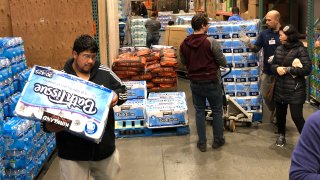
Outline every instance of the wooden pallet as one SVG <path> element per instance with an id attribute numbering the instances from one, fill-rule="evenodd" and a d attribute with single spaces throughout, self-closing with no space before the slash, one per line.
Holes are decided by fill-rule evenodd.
<path id="1" fill-rule="evenodd" d="M 186 135 L 190 133 L 190 131 L 189 126 L 173 126 L 173 127 L 153 128 L 151 129 L 146 127 L 144 128 L 135 128 L 119 129 L 115 129 L 115 132 L 116 138 L 125 138 L 140 137 L 144 137 L 163 136 L 167 136 Z"/>

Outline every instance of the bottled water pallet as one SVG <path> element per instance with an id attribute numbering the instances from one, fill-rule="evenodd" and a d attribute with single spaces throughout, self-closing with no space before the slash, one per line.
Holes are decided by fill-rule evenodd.
<path id="1" fill-rule="evenodd" d="M 131 128 L 133 129 L 115 129 L 115 132 L 116 138 L 125 138 L 140 137 L 144 137 L 163 136 L 169 136 L 186 135 L 190 133 L 190 130 L 188 125 L 186 126 L 177 126 L 169 127 L 157 128 L 153 128 L 151 129 L 146 127 L 141 129 Z"/>

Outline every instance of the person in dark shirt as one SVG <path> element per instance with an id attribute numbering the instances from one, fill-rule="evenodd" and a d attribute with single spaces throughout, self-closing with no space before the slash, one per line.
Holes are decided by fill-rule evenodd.
<path id="1" fill-rule="evenodd" d="M 320 126 L 320 112 L 319 110 L 310 115 L 305 124 L 300 137 L 293 151 L 291 159 L 291 164 L 289 174 L 289 180 L 315 180 L 320 179 L 320 130 L 319 132 Z"/>
<path id="2" fill-rule="evenodd" d="M 191 23 L 194 33 L 187 37 L 180 46 L 180 58 L 182 64 L 186 65 L 192 93 L 193 105 L 196 111 L 196 124 L 198 136 L 198 140 L 197 147 L 201 152 L 205 152 L 207 148 L 206 127 L 205 118 L 206 98 L 209 102 L 213 115 L 213 139 L 212 148 L 217 149 L 225 144 L 225 140 L 223 132 L 224 129 L 222 115 L 222 92 L 220 72 L 220 66 L 226 66 L 227 62 L 222 52 L 221 52 L 219 43 L 211 37 L 208 37 L 207 32 L 209 27 L 208 18 L 205 14 L 199 13 L 192 18 Z"/>
<path id="3" fill-rule="evenodd" d="M 64 130 L 64 128 L 58 125 L 50 123 L 45 123 L 43 127 L 45 132 L 55 132 L 58 154 L 60 158 L 60 169 L 61 179 L 70 180 L 87 180 L 91 174 L 94 179 L 113 180 L 120 169 L 119 158 L 119 154 L 115 146 L 114 119 L 113 106 L 120 105 L 126 101 L 127 95 L 127 90 L 120 80 L 110 69 L 96 61 L 98 47 L 93 38 L 89 35 L 81 35 L 75 40 L 72 53 L 73 57 L 66 62 L 64 67 L 63 72 L 80 77 L 82 79 L 93 82 L 113 90 L 114 95 L 112 101 L 109 111 L 107 124 L 105 128 L 105 131 L 99 144 L 68 132 Z"/>
<path id="4" fill-rule="evenodd" d="M 233 7 L 232 10 L 232 17 L 231 15 L 228 19 L 228 21 L 241 21 L 244 19 L 240 17 L 239 12 L 239 8 L 237 7 Z"/>
<path id="5" fill-rule="evenodd" d="M 263 50 L 263 68 L 261 78 L 260 92 L 264 100 L 264 102 L 271 113 L 270 122 L 275 123 L 276 123 L 275 112 L 275 105 L 274 101 L 270 101 L 267 97 L 268 91 L 270 88 L 272 84 L 274 77 L 275 77 L 273 72 L 271 72 L 271 66 L 268 60 L 270 61 L 273 57 L 276 48 L 280 45 L 279 34 L 279 28 L 281 27 L 280 20 L 280 14 L 279 12 L 275 10 L 270 10 L 266 15 L 266 23 L 268 27 L 269 28 L 265 30 L 260 33 L 255 44 L 251 44 L 250 41 L 245 42 L 248 46 L 254 52 L 259 52 L 262 48 Z"/>
<path id="6" fill-rule="evenodd" d="M 148 12 L 146 7 L 143 2 L 138 1 L 140 2 L 138 2 L 139 8 L 139 14 L 138 15 L 143 17 L 144 18 L 148 18 Z"/>
<path id="7" fill-rule="evenodd" d="M 161 25 L 159 21 L 157 19 L 157 15 L 154 11 L 150 17 L 151 18 L 146 21 L 145 26 L 147 30 L 147 33 L 146 44 L 149 49 L 151 46 L 152 45 L 158 45 L 159 43 L 160 35 L 159 31 L 161 27 Z"/>

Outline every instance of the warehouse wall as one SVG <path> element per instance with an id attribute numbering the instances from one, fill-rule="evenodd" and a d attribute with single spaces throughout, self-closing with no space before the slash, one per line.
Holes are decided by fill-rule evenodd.
<path id="1" fill-rule="evenodd" d="M 9 1 L 7 0 L 0 0 L 0 37 L 8 36 L 12 36 L 12 32 L 11 17 L 10 9 L 9 5 Z"/>
<path id="2" fill-rule="evenodd" d="M 63 66 L 67 58 L 71 57 L 73 43 L 75 38 L 81 34 L 86 33 L 92 35 L 94 34 L 94 26 L 92 12 L 92 1 L 90 0 L 38 0 L 0 0 L 1 28 L 1 36 L 21 36 L 25 43 L 25 50 L 28 66 L 32 67 L 34 65 L 50 66 L 56 69 L 61 69 Z"/>

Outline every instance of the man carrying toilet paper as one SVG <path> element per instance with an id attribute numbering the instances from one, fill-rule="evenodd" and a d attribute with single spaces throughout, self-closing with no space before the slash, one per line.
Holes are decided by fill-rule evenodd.
<path id="1" fill-rule="evenodd" d="M 246 36 L 241 37 L 241 40 L 254 52 L 259 52 L 263 48 L 263 73 L 261 77 L 261 82 L 260 91 L 266 105 L 271 113 L 270 122 L 276 123 L 275 114 L 275 103 L 268 100 L 267 97 L 268 90 L 269 90 L 275 76 L 271 71 L 271 67 L 270 62 L 271 62 L 276 48 L 280 45 L 279 34 L 279 28 L 281 27 L 280 22 L 280 14 L 277 10 L 272 10 L 267 13 L 265 18 L 268 28 L 260 33 L 255 44 L 250 44 L 250 38 Z"/>
<path id="2" fill-rule="evenodd" d="M 81 35 L 75 40 L 72 53 L 73 58 L 69 59 L 65 64 L 63 71 L 66 73 L 74 75 L 86 80 L 106 87 L 114 91 L 114 95 L 108 117 L 108 122 L 106 126 L 105 132 L 99 144 L 88 140 L 65 131 L 63 127 L 49 123 L 45 123 L 43 127 L 45 131 L 55 132 L 58 152 L 58 156 L 60 157 L 60 169 L 61 179 L 66 180 L 87 180 L 91 176 L 97 180 L 113 180 L 120 169 L 119 154 L 115 146 L 114 123 L 114 115 L 112 107 L 116 105 L 120 105 L 126 101 L 127 95 L 126 86 L 122 84 L 121 80 L 107 67 L 95 59 L 99 48 L 93 38 L 89 35 Z"/>

